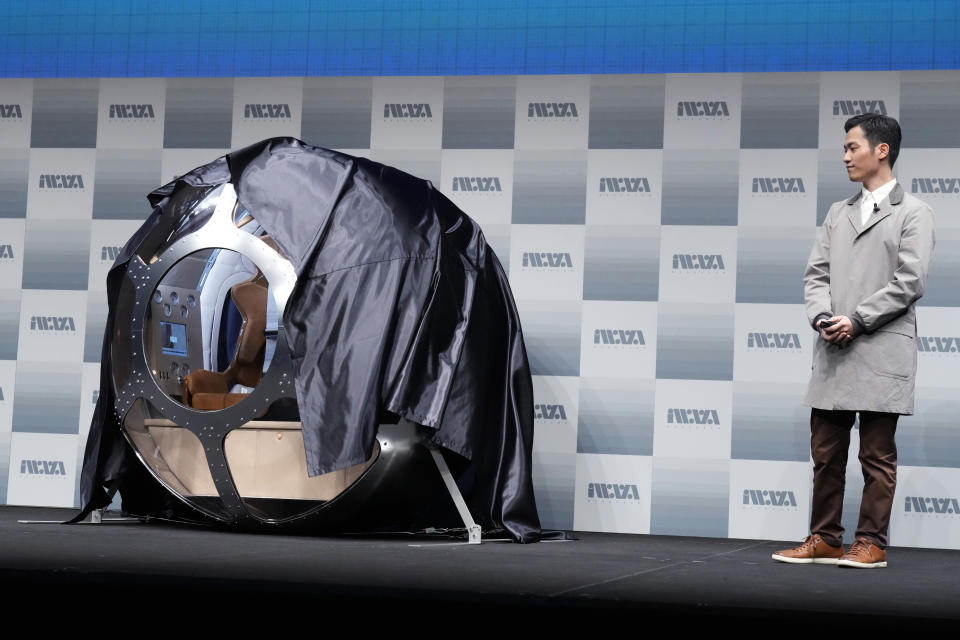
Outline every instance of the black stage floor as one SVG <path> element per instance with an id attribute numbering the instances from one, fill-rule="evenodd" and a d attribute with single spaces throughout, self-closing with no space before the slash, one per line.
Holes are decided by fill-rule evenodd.
<path id="1" fill-rule="evenodd" d="M 444 540 L 389 537 L 329 538 L 231 533 L 186 526 L 141 523 L 89 525 L 20 524 L 17 520 L 60 520 L 76 513 L 68 510 L 0 506 L 0 586 L 4 587 L 3 603 L 9 607 L 41 597 L 56 599 L 58 605 L 45 607 L 51 613 L 74 606 L 80 613 L 92 604 L 106 612 L 123 610 L 149 621 L 157 616 L 157 602 L 170 602 L 165 618 L 184 607 L 208 611 L 218 620 L 242 618 L 254 606 L 259 618 L 281 612 L 310 612 L 311 616 L 361 611 L 377 616 L 404 613 L 470 621 L 468 627 L 504 625 L 504 615 L 547 630 L 578 621 L 633 621 L 641 625 L 669 623 L 672 632 L 692 626 L 716 629 L 731 624 L 776 622 L 772 627 L 748 627 L 778 633 L 810 627 L 955 628 L 960 616 L 960 551 L 890 548 L 887 569 L 859 570 L 820 565 L 787 565 L 770 560 L 771 552 L 788 545 L 783 542 L 590 533 L 577 533 L 578 540 L 521 545 L 501 541 L 469 546 Z M 212 614 L 219 602 L 228 607 Z M 615 633 L 603 626 L 597 632 Z"/>

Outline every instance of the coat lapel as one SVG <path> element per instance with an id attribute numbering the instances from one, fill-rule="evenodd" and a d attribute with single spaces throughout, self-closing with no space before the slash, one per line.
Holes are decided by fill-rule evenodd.
<path id="1" fill-rule="evenodd" d="M 900 204 L 903 199 L 903 190 L 898 181 L 886 199 L 879 204 L 880 212 L 872 214 L 858 234 L 862 234 L 868 230 L 873 226 L 894 212 L 894 207 Z"/>
<path id="2" fill-rule="evenodd" d="M 871 228 L 886 217 L 895 212 L 895 207 L 900 205 L 903 201 L 904 193 L 902 187 L 898 181 L 888 196 L 879 204 L 880 212 L 872 214 L 867 220 L 866 224 L 861 226 L 861 215 L 859 203 L 862 195 L 862 191 L 857 193 L 846 201 L 847 208 L 846 216 L 856 233 L 855 239 Z"/>
<path id="3" fill-rule="evenodd" d="M 846 201 L 846 216 L 853 227 L 855 234 L 859 235 L 861 228 L 861 224 L 860 220 L 861 216 L 859 202 L 862 194 L 858 191 L 855 195 Z"/>

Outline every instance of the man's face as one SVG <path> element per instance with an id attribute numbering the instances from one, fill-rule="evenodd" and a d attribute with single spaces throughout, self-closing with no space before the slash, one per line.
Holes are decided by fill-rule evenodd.
<path id="1" fill-rule="evenodd" d="M 850 181 L 859 182 L 864 182 L 874 175 L 880 168 L 882 159 L 887 157 L 890 147 L 885 143 L 881 143 L 872 149 L 860 126 L 855 126 L 848 131 L 845 136 L 843 161 L 847 169 Z"/>

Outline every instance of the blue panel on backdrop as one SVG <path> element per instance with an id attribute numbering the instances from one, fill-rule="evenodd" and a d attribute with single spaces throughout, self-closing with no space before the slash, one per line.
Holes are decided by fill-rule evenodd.
<path id="1" fill-rule="evenodd" d="M 577 74 L 939 69 L 960 68 L 960 8 L 955 0 L 917 0 L 908 4 L 888 0 L 816 0 L 811 2 L 738 0 L 652 0 L 635 4 L 605 0 L 493 0 L 482 3 L 453 0 L 424 0 L 399 4 L 388 0 L 355 0 L 349 3 L 313 2 L 306 0 L 181 0 L 150 4 L 137 0 L 7 0 L 0 5 L 0 77 L 137 77 Z"/>

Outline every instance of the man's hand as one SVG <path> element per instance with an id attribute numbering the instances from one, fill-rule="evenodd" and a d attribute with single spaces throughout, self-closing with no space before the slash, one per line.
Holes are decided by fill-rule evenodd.
<path id="1" fill-rule="evenodd" d="M 834 316 L 826 320 L 835 324 L 825 328 L 820 328 L 822 321 L 818 321 L 817 326 L 820 332 L 821 337 L 828 342 L 844 347 L 852 341 L 854 336 L 854 327 L 852 321 L 846 316 Z"/>

